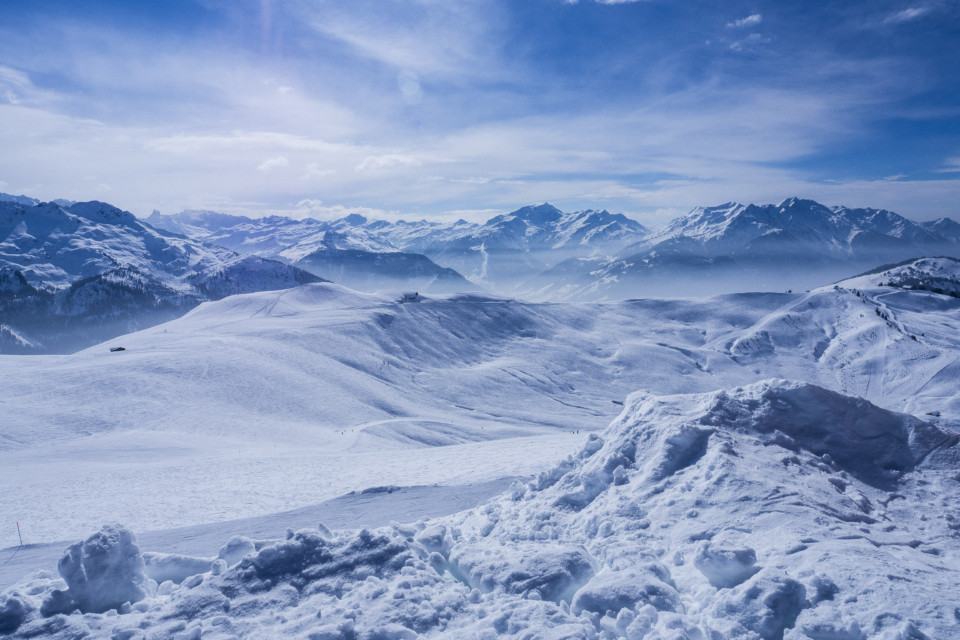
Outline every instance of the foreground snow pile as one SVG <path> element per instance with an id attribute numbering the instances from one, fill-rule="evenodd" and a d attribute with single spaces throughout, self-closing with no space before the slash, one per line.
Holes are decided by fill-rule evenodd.
<path id="1" fill-rule="evenodd" d="M 330 532 L 323 527 L 289 533 L 284 541 L 231 540 L 214 559 L 122 553 L 126 532 L 114 527 L 69 550 L 61 567 L 77 612 L 49 604 L 66 602 L 62 581 L 49 574 L 34 575 L 0 598 L 0 631 L 13 637 L 220 638 L 414 638 L 421 634 L 462 638 L 566 638 L 814 640 L 935 639 L 960 636 L 960 611 L 954 607 L 959 588 L 958 436 L 925 422 L 808 384 L 769 381 L 745 387 L 700 395 L 632 395 L 621 416 L 599 437 L 591 436 L 580 451 L 550 470 L 483 506 L 442 519 L 376 530 Z M 102 614 L 106 601 L 84 605 L 72 579 L 78 550 L 90 548 L 102 558 L 126 558 L 126 563 L 93 562 L 112 570 L 87 572 L 88 585 L 106 575 L 127 585 L 112 592 L 129 600 Z M 143 600 L 135 592 L 140 570 L 145 575 Z"/>

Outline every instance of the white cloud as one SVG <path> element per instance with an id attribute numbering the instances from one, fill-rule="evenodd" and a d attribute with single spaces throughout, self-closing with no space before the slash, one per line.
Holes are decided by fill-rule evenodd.
<path id="1" fill-rule="evenodd" d="M 312 162 L 307 165 L 303 176 L 303 180 L 310 180 L 322 178 L 337 174 L 336 170 L 329 168 L 321 168 L 319 164 L 320 163 Z"/>
<path id="2" fill-rule="evenodd" d="M 278 168 L 287 166 L 289 163 L 286 157 L 280 156 L 265 160 L 257 167 L 258 171 L 264 172 L 268 172 Z"/>
<path id="3" fill-rule="evenodd" d="M 421 75 L 460 79 L 466 76 L 479 77 L 494 73 L 501 66 L 494 63 L 497 55 L 493 33 L 499 28 L 497 14 L 500 10 L 491 3 L 467 3 L 432 0 L 407 0 L 403 2 L 384 0 L 361 2 L 355 0 L 351 3 L 315 3 L 300 19 L 326 37 L 342 42 L 352 49 L 355 54 L 378 62 L 398 70 L 414 70 Z M 485 60 L 488 64 L 478 65 L 477 60 Z"/>
<path id="4" fill-rule="evenodd" d="M 758 33 L 753 33 L 742 39 L 735 41 L 729 45 L 729 48 L 734 51 L 742 51 L 761 45 L 770 43 L 771 39 L 768 37 Z"/>
<path id="5" fill-rule="evenodd" d="M 938 172 L 947 173 L 960 172 L 960 156 L 955 157 L 947 158 L 945 162 L 945 166 L 939 169 Z"/>
<path id="6" fill-rule="evenodd" d="M 26 73 L 8 66 L 0 65 L 0 101 L 5 102 L 11 105 L 32 104 L 49 101 L 50 94 L 37 88 Z"/>
<path id="7" fill-rule="evenodd" d="M 216 151 L 226 151 L 233 153 L 239 150 L 270 147 L 298 151 L 335 152 L 357 148 L 350 145 L 329 142 L 319 139 L 284 133 L 265 131 L 235 131 L 230 133 L 220 134 L 215 133 L 205 134 L 180 134 L 149 139 L 143 145 L 148 150 L 179 154 L 192 154 Z"/>
<path id="8" fill-rule="evenodd" d="M 885 24 L 897 24 L 915 20 L 925 15 L 930 12 L 930 7 L 911 7 L 900 11 L 890 15 L 884 21 Z"/>
<path id="9" fill-rule="evenodd" d="M 373 171 L 403 167 L 418 167 L 422 165 L 421 161 L 414 157 L 408 155 L 398 154 L 386 154 L 375 156 L 367 156 L 354 168 L 358 171 Z"/>
<path id="10" fill-rule="evenodd" d="M 297 218 L 304 218 L 308 217 L 323 220 L 336 220 L 352 214 L 358 214 L 370 219 L 383 219 L 388 220 L 397 219 L 399 212 L 395 211 L 368 207 L 336 205 L 324 206 L 320 200 L 306 199 L 298 202 L 292 211 L 285 211 L 281 213 Z"/>
<path id="11" fill-rule="evenodd" d="M 725 24 L 729 28 L 734 28 L 751 27 L 760 24 L 763 20 L 762 15 L 758 13 L 759 14 L 752 14 L 740 19 Z"/>

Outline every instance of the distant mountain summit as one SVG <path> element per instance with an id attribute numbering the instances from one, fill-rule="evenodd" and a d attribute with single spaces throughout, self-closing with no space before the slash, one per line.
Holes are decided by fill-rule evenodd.
<path id="1" fill-rule="evenodd" d="M 563 260 L 576 256 L 611 255 L 647 234 L 647 228 L 621 214 L 592 210 L 566 213 L 545 202 L 497 216 L 480 225 L 460 220 L 450 223 L 369 220 L 355 213 L 334 221 L 298 220 L 275 216 L 257 219 L 207 212 L 191 211 L 165 216 L 155 213 L 146 220 L 155 226 L 238 251 L 284 260 L 346 285 L 366 290 L 400 286 L 436 291 L 461 291 L 482 287 L 511 292 L 527 280 Z"/>
<path id="2" fill-rule="evenodd" d="M 10 199 L 0 200 L 0 352 L 65 352 L 176 317 L 201 302 L 234 294 L 285 288 L 321 279 L 305 271 L 276 261 L 242 255 L 224 248 L 206 245 L 186 237 L 159 231 L 129 213 L 102 202 L 67 203 L 33 203 Z"/>
<path id="3" fill-rule="evenodd" d="M 406 288 L 435 292 L 469 291 L 478 288 L 452 269 L 441 267 L 422 254 L 402 251 L 381 233 L 382 225 L 370 224 L 364 216 L 353 214 L 334 221 L 300 220 L 278 216 L 255 219 L 206 211 L 185 211 L 179 214 L 162 215 L 155 211 L 147 220 L 152 225 L 188 236 L 196 240 L 225 247 L 240 253 L 257 255 L 286 262 L 322 277 L 359 290 L 373 290 L 389 288 Z"/>
<path id="4" fill-rule="evenodd" d="M 642 295 L 699 295 L 732 291 L 808 288 L 882 264 L 923 256 L 960 254 L 960 225 L 947 218 L 920 224 L 890 211 L 868 208 L 828 207 L 811 200 L 790 198 L 777 205 L 729 203 L 714 207 L 699 207 L 620 251 L 619 257 L 604 261 L 583 261 L 561 264 L 543 278 L 553 283 L 539 293 L 546 296 L 561 292 L 568 297 L 620 297 Z"/>
<path id="5" fill-rule="evenodd" d="M 402 223 L 380 229 L 382 233 L 393 242 L 408 249 L 421 252 L 440 264 L 454 268 L 474 280 L 496 290 L 508 292 L 522 290 L 529 279 L 568 258 L 614 254 L 624 247 L 643 238 L 649 232 L 643 225 L 620 214 L 591 210 L 565 213 L 548 203 L 523 207 L 510 213 L 494 217 L 483 224 L 472 224 L 460 221 L 451 225 L 423 226 L 413 229 Z"/>

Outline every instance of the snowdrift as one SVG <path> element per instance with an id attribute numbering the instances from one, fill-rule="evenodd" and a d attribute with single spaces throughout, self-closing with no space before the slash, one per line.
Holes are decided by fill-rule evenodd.
<path id="1" fill-rule="evenodd" d="M 605 433 L 591 435 L 576 454 L 488 503 L 450 517 L 373 530 L 331 532 L 324 527 L 288 532 L 283 541 L 232 539 L 215 558 L 143 558 L 124 530 L 113 527 L 68 550 L 67 559 L 90 547 L 106 560 L 88 566 L 87 578 L 118 582 L 107 601 L 84 602 L 82 585 L 70 600 L 63 595 L 64 581 L 48 573 L 37 573 L 0 597 L 0 631 L 13 637 L 218 638 L 414 638 L 420 635 L 465 638 L 558 638 L 837 640 L 950 638 L 960 634 L 954 595 L 960 591 L 957 492 L 958 436 L 935 425 L 809 384 L 775 380 L 713 393 L 667 396 L 635 394 Z M 76 590 L 76 563 L 64 559 L 67 594 Z M 204 561 L 210 568 L 186 577 Z"/>

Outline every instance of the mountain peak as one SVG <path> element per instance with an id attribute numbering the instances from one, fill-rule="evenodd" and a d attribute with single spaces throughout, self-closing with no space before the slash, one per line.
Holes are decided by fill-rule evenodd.
<path id="1" fill-rule="evenodd" d="M 559 209 L 548 203 L 542 203 L 542 204 L 523 207 L 508 215 L 525 220 L 533 224 L 544 224 L 556 221 L 561 217 L 562 213 Z"/>
<path id="2" fill-rule="evenodd" d="M 138 221 L 132 213 L 124 211 L 107 203 L 94 201 L 76 203 L 62 208 L 72 214 L 91 221 L 99 223 L 118 224 L 128 224 Z"/>
<path id="3" fill-rule="evenodd" d="M 354 213 L 348 215 L 343 218 L 343 221 L 352 226 L 361 226 L 367 223 L 368 219 L 364 216 L 360 214 Z"/>

